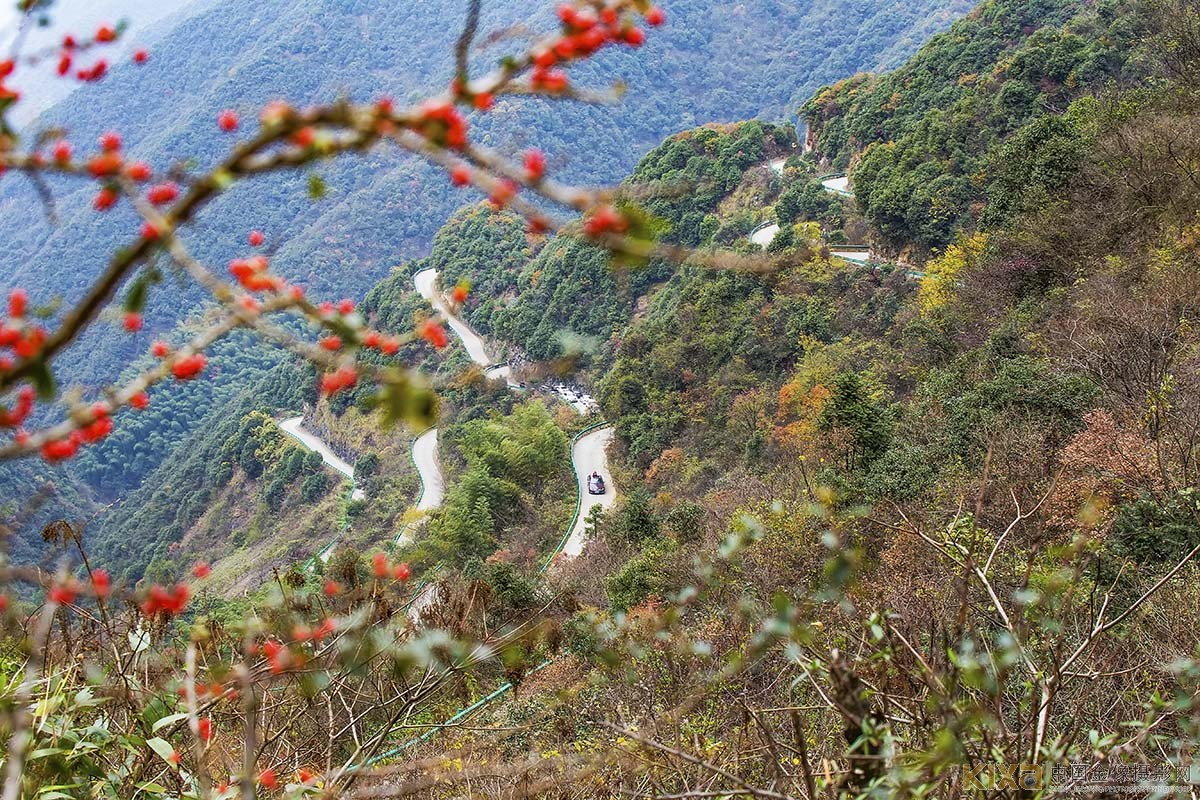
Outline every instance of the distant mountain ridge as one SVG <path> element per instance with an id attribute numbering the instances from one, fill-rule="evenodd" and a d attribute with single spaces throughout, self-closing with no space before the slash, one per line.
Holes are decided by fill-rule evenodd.
<path id="1" fill-rule="evenodd" d="M 818 85 L 858 71 L 896 64 L 926 37 L 969 9 L 967 0 L 926 0 L 905 4 L 827 0 L 788 4 L 757 0 L 732 5 L 680 0 L 665 4 L 670 20 L 640 51 L 614 50 L 572 71 L 580 85 L 603 87 L 620 78 L 630 89 L 617 108 L 501 98 L 492 114 L 472 121 L 483 141 L 516 149 L 536 143 L 546 151 L 554 173 L 589 182 L 617 182 L 663 137 L 701 123 L 788 115 Z M 102 131 L 119 128 L 131 154 L 166 169 L 162 154 L 194 157 L 200 166 L 214 161 L 233 141 L 216 129 L 215 116 L 222 108 L 237 108 L 249 127 L 262 104 L 278 96 L 301 105 L 345 94 L 362 100 L 387 94 L 406 103 L 449 83 L 452 52 L 466 4 L 444 0 L 402 4 L 382 1 L 263 0 L 252 4 L 221 0 L 162 34 L 146 67 L 120 66 L 101 84 L 81 88 L 42 117 L 45 125 L 66 125 L 79 153 L 88 151 Z M 361 297 L 399 262 L 427 254 L 434 234 L 455 210 L 478 196 L 453 190 L 441 172 L 383 149 L 316 167 L 329 187 L 327 198 L 314 204 L 306 195 L 307 173 L 280 175 L 235 187 L 206 208 L 184 236 L 195 255 L 217 265 L 240 253 L 249 228 L 265 229 L 276 268 L 324 297 Z M 28 215 L 37 202 L 29 185 L 10 175 L 0 185 L 0 289 L 21 284 L 36 297 L 77 297 L 110 254 L 138 229 L 133 215 L 121 207 L 101 216 L 90 209 L 94 186 L 55 182 L 59 227 Z M 173 330 L 184 307 L 174 288 L 150 299 L 144 333 L 134 336 L 102 324 L 69 350 L 61 361 L 63 381 L 96 388 L 145 353 L 150 341 Z M 120 475 L 109 475 L 89 464 L 87 481 L 113 488 L 153 473 L 206 419 L 205 410 L 192 416 L 174 415 L 135 462 L 112 461 Z M 550 4 L 524 0 L 514 3 L 485 3 L 484 31 L 524 22 L 534 29 L 552 26 Z M 476 54 L 481 65 L 500 57 L 499 46 Z M 196 397 L 228 397 L 234 387 Z M 185 289 L 184 301 L 200 297 Z"/>

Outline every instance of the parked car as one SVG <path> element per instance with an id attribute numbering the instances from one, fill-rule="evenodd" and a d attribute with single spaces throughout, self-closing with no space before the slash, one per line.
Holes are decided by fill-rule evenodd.
<path id="1" fill-rule="evenodd" d="M 606 486 L 604 480 L 599 474 L 594 472 L 587 478 L 587 488 L 590 495 L 602 495 L 606 494 Z"/>

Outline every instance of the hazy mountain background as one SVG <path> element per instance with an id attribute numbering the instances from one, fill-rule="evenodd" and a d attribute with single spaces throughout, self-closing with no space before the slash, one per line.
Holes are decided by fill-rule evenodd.
<path id="1" fill-rule="evenodd" d="M 129 17 L 131 34 L 118 53 L 144 43 L 151 51 L 151 62 L 138 68 L 119 56 L 109 80 L 79 87 L 25 128 L 30 132 L 61 124 L 80 153 L 90 151 L 102 131 L 119 129 L 130 153 L 164 170 L 175 157 L 192 169 L 214 163 L 236 138 L 217 131 L 214 118 L 223 107 L 237 109 L 250 127 L 261 105 L 279 97 L 302 106 L 345 95 L 363 101 L 387 94 L 400 102 L 414 101 L 447 85 L 465 4 L 448 0 L 396 3 L 389 0 L 267 0 L 250 4 L 228 0 L 196 3 L 130 3 L 58 4 L 56 28 L 88 29 L 101 20 Z M 617 182 L 665 136 L 706 122 L 790 118 L 816 87 L 859 71 L 896 66 L 926 38 L 969 9 L 969 0 L 779 2 L 759 0 L 730 4 L 682 0 L 666 4 L 670 20 L 640 51 L 614 49 L 571 71 L 577 84 L 602 88 L 619 79 L 630 91 L 616 108 L 502 98 L 487 118 L 471 120 L 484 140 L 515 151 L 535 144 L 546 151 L 553 172 L 583 182 Z M 239 254 L 251 227 L 267 231 L 276 268 L 323 296 L 360 298 L 398 263 L 428 254 L 434 234 L 456 208 L 477 198 L 450 188 L 444 174 L 386 148 L 317 166 L 329 189 L 318 203 L 307 197 L 307 173 L 273 176 L 235 187 L 206 208 L 185 237 L 196 256 L 218 265 Z M 163 463 L 205 450 L 193 432 L 209 433 L 230 416 L 225 405 L 245 396 L 278 365 L 269 352 L 240 345 L 217 358 L 206 381 L 156 393 L 154 414 L 124 422 L 122 436 L 66 469 L 24 465 L 10 484 L 34 490 L 50 475 L 75 503 L 49 502 L 38 518 L 64 513 L 82 516 L 93 496 L 106 504 L 121 499 Z M 92 184 L 54 182 L 58 223 L 52 225 L 26 181 L 9 175 L 0 184 L 0 290 L 23 285 L 38 299 L 78 297 L 113 252 L 137 232 L 138 222 L 125 208 L 99 215 L 91 209 Z M 201 297 L 184 282 L 150 299 L 146 331 L 133 337 L 102 323 L 75 344 L 57 363 L 63 382 L 98 388 L 146 352 L 151 339 L 168 334 Z M 525 0 L 486 4 L 482 31 L 509 30 L 517 45 L 553 25 L 550 4 Z M 474 58 L 483 69 L 514 44 L 478 48 Z M 181 503 L 158 478 L 146 490 L 166 492 L 162 504 L 173 509 Z"/>

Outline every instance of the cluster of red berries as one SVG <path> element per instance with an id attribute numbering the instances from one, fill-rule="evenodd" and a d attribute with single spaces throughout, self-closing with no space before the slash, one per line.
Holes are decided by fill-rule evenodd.
<path id="1" fill-rule="evenodd" d="M 419 107 L 420 117 L 416 128 L 423 136 L 436 145 L 456 150 L 460 150 L 466 147 L 468 140 L 468 129 L 466 120 L 452 103 L 438 100 L 429 100 Z"/>
<path id="2" fill-rule="evenodd" d="M 80 44 L 73 35 L 68 34 L 63 38 L 56 71 L 60 77 L 65 77 L 71 73 L 76 57 L 83 47 L 86 47 L 89 43 Z M 108 72 L 108 62 L 104 59 L 99 59 L 90 65 L 79 67 L 74 74 L 76 79 L 85 82 L 94 82 L 103 78 Z M 111 25 L 103 24 L 96 31 L 90 44 L 109 44 L 119 39 L 119 31 Z M 139 48 L 132 55 L 132 62 L 139 65 L 145 64 L 149 59 L 148 51 Z"/>
<path id="3" fill-rule="evenodd" d="M 47 338 L 45 330 L 27 319 L 28 297 L 23 289 L 15 289 L 10 292 L 8 303 L 8 321 L 0 320 L 0 371 L 12 369 L 12 360 L 1 351 L 8 350 L 18 358 L 27 359 L 35 357 L 41 350 Z"/>
<path id="4" fill-rule="evenodd" d="M 108 180 L 122 174 L 130 180 L 141 183 L 150 180 L 153 173 L 151 167 L 144 161 L 125 161 L 121 151 L 123 145 L 121 135 L 113 130 L 103 134 L 99 140 L 100 152 L 90 158 L 85 165 L 89 174 L 99 180 Z M 152 186 L 147 190 L 146 199 L 154 205 L 164 205 L 173 201 L 179 196 L 180 190 L 178 185 L 170 180 Z M 119 197 L 115 185 L 106 184 L 101 187 L 93 201 L 93 207 L 98 211 L 107 211 L 117 204 Z M 70 166 L 73 156 L 73 149 L 67 140 L 59 140 L 53 147 L 51 153 L 54 163 L 60 166 Z"/>
<path id="5" fill-rule="evenodd" d="M 410 566 L 406 563 L 402 562 L 392 565 L 385 553 L 376 553 L 373 559 L 373 573 L 376 578 L 381 580 L 392 579 L 402 582 L 406 582 L 411 579 L 412 573 Z"/>
<path id="6" fill-rule="evenodd" d="M 189 355 L 181 356 L 176 359 L 171 368 L 173 376 L 179 380 L 189 380 L 198 376 L 207 365 L 207 357 L 202 353 L 195 353 Z M 167 358 L 173 352 L 167 343 L 160 340 L 154 342 L 151 346 L 151 353 L 157 358 Z"/>
<path id="7" fill-rule="evenodd" d="M 145 617 L 152 619 L 160 615 L 170 617 L 182 614 L 191 596 L 190 589 L 186 584 L 180 583 L 169 589 L 157 584 L 151 587 L 146 597 L 140 605 L 140 609 Z"/>
<path id="8" fill-rule="evenodd" d="M 263 255 L 256 255 L 246 258 L 238 258 L 231 260 L 228 267 L 230 274 L 234 276 L 242 287 L 248 291 L 254 292 L 269 291 L 280 291 L 286 286 L 285 281 L 281 277 L 268 273 L 269 263 L 267 257 Z"/>
<path id="9" fill-rule="evenodd" d="M 434 347 L 438 349 L 444 348 L 449 344 L 448 336 L 444 328 L 433 319 L 428 319 L 422 325 L 420 329 L 420 334 L 422 338 Z"/>
<path id="10" fill-rule="evenodd" d="M 548 47 L 534 55 L 534 69 L 531 80 L 534 87 L 552 93 L 561 93 L 569 87 L 567 76 L 560 70 L 555 65 L 590 56 L 609 43 L 620 43 L 639 48 L 645 41 L 645 34 L 643 30 L 622 17 L 615 8 L 605 8 L 598 13 L 594 8 L 563 3 L 557 9 L 564 33 Z M 659 7 L 652 7 L 644 15 L 646 22 L 653 26 L 662 25 L 666 15 Z"/>
<path id="11" fill-rule="evenodd" d="M 0 321 L 0 353 L 6 350 L 23 359 L 35 357 L 45 343 L 46 334 L 43 329 L 27 322 L 28 298 L 24 290 L 16 289 L 10 293 L 8 307 L 8 321 Z M 98 442 L 112 432 L 113 424 L 105 405 L 97 404 L 90 409 L 80 427 L 65 438 L 44 443 L 41 454 L 47 461 L 58 462 L 74 456 L 82 445 Z M 0 404 L 0 428 L 16 428 L 23 424 L 33 410 L 36 395 L 32 387 L 25 386 L 20 389 L 12 409 Z M 9 356 L 0 354 L 0 370 L 12 369 L 13 362 Z M 15 439 L 19 442 L 27 440 L 27 434 L 19 430 Z"/>
<path id="12" fill-rule="evenodd" d="M 65 438 L 48 441 L 41 447 L 41 453 L 46 462 L 55 463 L 69 459 L 77 454 L 81 446 L 88 444 L 94 444 L 102 440 L 112 432 L 114 425 L 104 404 L 97 404 L 90 410 L 90 420 L 82 425 Z"/>
<path id="13" fill-rule="evenodd" d="M 347 365 L 322 376 L 320 383 L 321 392 L 328 397 L 340 392 L 354 387 L 358 381 L 358 371 L 352 366 Z"/>
<path id="14" fill-rule="evenodd" d="M 592 211 L 590 215 L 584 220 L 584 229 L 588 236 L 595 238 L 608 233 L 625 233 L 628 229 L 628 221 L 617 209 L 610 205 L 602 205 Z"/>
<path id="15" fill-rule="evenodd" d="M 66 437 L 48 441 L 42 445 L 41 454 L 48 463 L 57 463 L 74 457 L 82 446 L 99 442 L 108 436 L 114 430 L 114 424 L 107 407 L 101 403 L 96 403 L 87 413 L 87 419 Z M 130 398 L 130 405 L 139 410 L 145 409 L 150 401 L 144 393 L 139 393 Z"/>
<path id="16" fill-rule="evenodd" d="M 67 577 L 55 582 L 48 591 L 48 599 L 60 605 L 72 605 L 85 590 L 82 584 L 73 577 Z M 109 573 L 102 569 L 97 569 L 91 572 L 91 594 L 97 598 L 105 598 L 110 594 L 112 585 Z"/>

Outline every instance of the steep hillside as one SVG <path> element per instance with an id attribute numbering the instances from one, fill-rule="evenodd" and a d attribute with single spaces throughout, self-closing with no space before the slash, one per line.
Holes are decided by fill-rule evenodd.
<path id="1" fill-rule="evenodd" d="M 213 124 L 217 111 L 230 106 L 250 116 L 266 101 L 280 97 L 301 105 L 342 93 L 361 98 L 390 95 L 403 102 L 448 82 L 461 6 L 441 0 L 410 9 L 391 3 L 296 3 L 273 0 L 251 6 L 227 1 L 181 23 L 156 45 L 153 61 L 143 69 L 120 67 L 109 82 L 78 91 L 37 125 L 69 123 L 71 139 L 83 146 L 111 127 L 120 129 L 134 156 L 189 158 L 206 165 L 229 144 Z M 704 121 L 784 114 L 819 82 L 898 58 L 904 46 L 965 9 L 965 2 L 938 0 L 906 5 L 900 14 L 884 3 L 854 3 L 848 18 L 839 2 L 827 1 L 786 6 L 763 2 L 714 7 L 704 2 L 677 2 L 664 36 L 648 44 L 644 54 L 613 53 L 579 71 L 582 84 L 600 74 L 619 74 L 630 89 L 618 113 L 579 104 L 568 108 L 504 100 L 483 124 L 499 137 L 538 142 L 548 152 L 553 170 L 585 181 L 614 181 L 626 174 L 643 152 L 670 133 Z M 231 257 L 249 226 L 264 228 L 278 244 L 276 258 L 284 272 L 319 291 L 360 296 L 396 262 L 427 252 L 432 235 L 464 198 L 451 192 L 444 178 L 416 164 L 382 152 L 322 168 L 329 199 L 317 204 L 307 199 L 305 175 L 270 178 L 236 189 L 207 209 L 189 243 L 198 256 L 218 263 Z M 136 227 L 126 215 L 98 217 L 90 209 L 91 192 L 59 184 L 61 226 L 18 224 L 12 211 L 35 200 L 27 184 L 7 179 L 0 202 L 8 227 L 0 230 L 14 268 L 0 279 L 0 289 L 22 284 L 34 292 L 76 296 L 104 260 Z M 145 343 L 112 336 L 81 344 L 70 375 L 90 384 Z M 519 4 L 485 4 L 484 30 L 495 30 L 546 10 L 533 0 Z M 174 323 L 172 309 L 159 307 L 147 317 L 152 334 Z M 501 44 L 480 51 L 481 63 L 499 57 Z M 70 270 L 43 270 L 50 263 L 72 265 Z"/>
<path id="2" fill-rule="evenodd" d="M 960 765 L 1067 751 L 1099 764 L 1179 762 L 1195 726 L 1143 701 L 1157 691 L 1194 713 L 1194 683 L 1178 669 L 1194 669 L 1197 595 L 1200 338 L 1196 88 L 1200 58 L 1194 5 L 1176 2 L 1075 4 L 994 0 L 895 73 L 823 90 L 809 105 L 825 155 L 849 166 L 867 218 L 898 252 L 935 252 L 924 277 L 885 263 L 859 265 L 823 256 L 812 221 L 826 238 L 855 215 L 853 202 L 835 210 L 814 201 L 815 166 L 795 165 L 759 199 L 761 211 L 798 224 L 771 245 L 784 267 L 763 277 L 684 269 L 651 293 L 633 323 L 615 331 L 602 385 L 605 414 L 616 423 L 624 504 L 596 522 L 598 535 L 581 559 L 554 576 L 566 653 L 525 677 L 512 699 L 484 707 L 476 727 L 515 733 L 454 734 L 468 768 L 529 752 L 632 751 L 654 764 L 610 771 L 614 786 L 632 769 L 668 793 L 710 784 L 682 777 L 695 764 L 716 783 L 734 773 L 741 785 L 830 787 L 851 795 L 960 792 Z M 910 193 L 917 207 L 948 201 L 944 228 L 889 226 L 877 203 L 886 182 L 888 197 Z M 723 187 L 716 228 L 736 222 L 758 169 Z M 780 657 L 744 657 L 775 635 L 788 640 Z M 943 177 L 967 188 L 958 196 L 920 192 Z M 1163 737 L 1126 737 L 1148 717 L 1163 725 Z M 434 745 L 415 741 L 405 758 L 429 756 L 450 738 L 441 732 Z M 845 771 L 831 778 L 809 765 L 833 759 Z M 1160 664 L 1136 675 L 1116 664 Z M 747 759 L 755 746 L 772 756 Z"/>
<path id="3" fill-rule="evenodd" d="M 1072 101 L 1111 86 L 1127 88 L 1142 84 L 1150 75 L 1152 54 L 1145 51 L 1143 18 L 1127 13 L 1128 2 L 1081 4 L 1064 0 L 1030 0 L 1026 2 L 985 2 L 947 32 L 935 37 L 901 68 L 881 76 L 858 75 L 820 90 L 802 109 L 810 128 L 809 143 L 834 168 L 849 169 L 859 202 L 884 243 L 893 249 L 914 246 L 920 256 L 950 243 L 963 226 L 1004 222 L 1022 208 L 1036 208 L 1068 177 L 1075 162 L 1069 136 L 1055 119 L 1083 121 L 1091 112 L 1086 108 L 1067 114 Z"/>
<path id="4" fill-rule="evenodd" d="M 342 93 L 364 98 L 388 94 L 403 102 L 447 82 L 462 7 L 440 0 L 410 9 L 393 3 L 299 3 L 270 0 L 250 6 L 220 1 L 154 36 L 152 61 L 144 67 L 119 66 L 106 83 L 82 87 L 31 127 L 69 124 L 69 137 L 82 152 L 108 128 L 119 128 L 132 155 L 148 158 L 188 157 L 198 166 L 210 163 L 231 141 L 215 129 L 215 113 L 230 106 L 250 118 L 265 101 L 279 97 L 301 104 Z M 617 115 L 608 108 L 531 104 L 504 99 L 481 125 L 517 147 L 533 139 L 549 153 L 552 171 L 589 181 L 618 181 L 662 136 L 704 120 L 785 114 L 810 88 L 840 75 L 897 61 L 924 36 L 967 9 L 963 0 L 928 0 L 897 10 L 885 3 L 842 3 L 835 0 L 782 6 L 762 1 L 723 7 L 691 0 L 672 4 L 670 25 L 642 54 L 615 53 L 579 72 L 584 85 L 600 74 L 620 74 L 630 89 Z M 231 190 L 206 209 L 186 241 L 196 256 L 218 264 L 236 254 L 248 228 L 266 229 L 278 269 L 326 297 L 362 296 L 398 262 L 427 253 L 434 234 L 456 206 L 471 198 L 452 192 L 443 175 L 384 151 L 320 166 L 328 194 L 318 203 L 307 198 L 308 174 L 276 176 Z M 38 203 L 30 185 L 9 176 L 0 185 L 0 239 L 9 268 L 0 277 L 0 289 L 22 284 L 37 297 L 75 298 L 137 224 L 122 208 L 101 216 L 91 210 L 91 190 L 54 180 L 58 225 L 23 213 Z M 152 339 L 170 333 L 195 297 L 185 291 L 183 302 L 151 293 L 144 332 L 133 337 L 105 324 L 87 334 L 61 360 L 64 382 L 96 387 L 142 356 Z M 88 458 L 79 474 L 108 500 L 124 495 L 203 425 L 205 414 L 169 413 L 169 425 L 157 410 L 138 426 L 147 432 L 131 460 L 125 444 Z M 540 356 L 563 349 L 521 312 L 505 333 Z M 485 4 L 484 30 L 494 30 L 521 20 L 542 3 Z M 221 415 L 218 404 L 250 383 L 228 380 L 235 368 L 217 380 L 227 389 L 190 388 L 184 394 Z M 585 325 L 589 334 L 606 332 L 623 317 L 608 311 Z M 570 300 L 562 298 L 552 323 L 555 329 L 569 321 Z M 476 54 L 481 63 L 497 58 L 504 44 L 492 44 Z M 552 270 L 561 271 L 572 255 L 561 254 Z M 597 279 L 605 275 L 600 258 L 593 258 Z"/>

